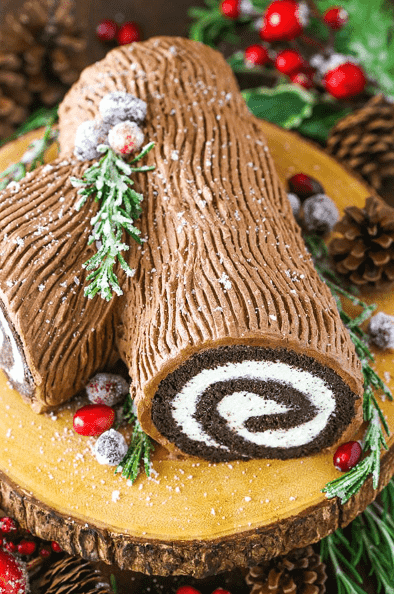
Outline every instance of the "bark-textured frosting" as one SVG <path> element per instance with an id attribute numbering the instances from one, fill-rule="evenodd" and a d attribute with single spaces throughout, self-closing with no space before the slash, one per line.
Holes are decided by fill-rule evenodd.
<path id="1" fill-rule="evenodd" d="M 100 117 L 98 106 L 103 97 L 112 91 L 126 91 L 147 102 L 146 139 L 156 143 L 146 162 L 157 167 L 153 173 L 139 175 L 138 182 L 144 195 L 144 211 L 139 224 L 145 241 L 142 246 L 132 245 L 126 257 L 136 273 L 132 279 L 122 277 L 123 297 L 112 300 L 115 305 L 105 306 L 97 296 L 90 307 L 99 309 L 103 326 L 112 328 L 115 308 L 117 324 L 113 337 L 116 346 L 129 368 L 140 421 L 143 429 L 170 449 L 180 452 L 185 436 L 173 440 L 159 430 L 160 393 L 168 400 L 168 390 L 159 383 L 184 372 L 184 364 L 193 357 L 208 351 L 213 355 L 223 347 L 245 347 L 244 359 L 256 367 L 265 349 L 269 361 L 276 367 L 264 365 L 265 381 L 274 381 L 286 391 L 297 391 L 307 410 L 303 422 L 318 414 L 319 406 L 313 403 L 314 362 L 337 376 L 339 383 L 319 384 L 318 389 L 326 389 L 332 408 L 326 407 L 326 421 L 332 422 L 331 438 L 320 440 L 319 449 L 350 435 L 361 420 L 362 381 L 359 362 L 348 334 L 341 322 L 333 299 L 328 289 L 320 280 L 306 251 L 285 193 L 278 179 L 258 121 L 248 111 L 230 69 L 220 54 L 207 47 L 188 40 L 175 38 L 156 38 L 113 50 L 104 60 L 86 69 L 60 107 L 60 152 L 68 158 L 73 150 L 76 129 L 84 121 Z M 251 406 L 251 417 L 256 416 L 255 399 L 243 380 L 254 373 L 236 379 L 232 370 L 230 391 Z M 266 409 L 280 428 L 280 402 L 274 398 Z M 167 411 L 187 433 L 187 423 L 179 422 L 182 406 L 174 403 Z M 282 368 L 274 362 L 288 351 L 284 380 L 280 375 Z M 250 448 L 242 449 L 238 440 L 233 457 L 249 457 Z M 343 411 L 343 392 L 348 389 L 345 422 L 338 418 Z M 305 360 L 300 368 L 300 357 L 309 358 L 311 379 L 306 374 Z M 286 380 L 289 375 L 301 381 L 297 389 Z M 295 455 L 309 454 L 308 443 Z M 285 422 L 297 426 L 294 413 Z M 215 442 L 220 451 L 231 446 Z M 229 349 L 228 365 L 233 362 L 233 352 Z M 8 244 L 8 251 L 16 251 L 15 246 Z M 229 414 L 224 403 L 221 414 Z M 286 453 L 278 451 L 274 455 L 286 457 Z M 86 260 L 86 250 L 79 248 Z"/>
<path id="2" fill-rule="evenodd" d="M 51 164 L 40 168 L 0 195 L 0 335 L 5 346 L 1 351 L 0 362 L 12 383 L 37 411 L 49 408 L 69 399 L 85 386 L 87 378 L 113 358 L 113 314 L 115 303 L 107 303 L 101 299 L 87 300 L 83 295 L 86 272 L 81 265 L 95 252 L 93 248 L 87 246 L 90 230 L 89 220 L 97 210 L 97 204 L 92 202 L 79 212 L 75 210 L 77 191 L 71 184 L 70 176 L 81 176 L 86 166 L 79 161 L 58 159 Z"/>

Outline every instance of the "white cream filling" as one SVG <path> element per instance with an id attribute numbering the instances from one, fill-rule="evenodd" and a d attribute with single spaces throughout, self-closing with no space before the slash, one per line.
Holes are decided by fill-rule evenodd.
<path id="1" fill-rule="evenodd" d="M 298 426 L 286 429 L 271 429 L 259 432 L 251 432 L 245 426 L 246 421 L 252 417 L 270 414 L 282 414 L 292 409 L 273 400 L 265 399 L 260 395 L 244 391 L 235 392 L 224 397 L 218 404 L 218 412 L 226 421 L 229 428 L 248 441 L 257 445 L 274 448 L 282 448 L 299 447 L 310 442 L 322 432 L 335 408 L 335 400 L 333 392 L 322 379 L 308 372 L 278 361 L 247 361 L 237 363 L 228 363 L 214 369 L 204 369 L 183 386 L 172 402 L 174 420 L 190 439 L 214 446 L 219 446 L 204 430 L 201 424 L 195 417 L 197 406 L 202 394 L 211 384 L 240 379 L 254 380 L 262 382 L 272 381 L 282 383 L 284 390 L 289 386 L 303 393 L 317 410 L 317 414 L 313 419 Z"/>
<path id="2" fill-rule="evenodd" d="M 0 307 L 0 324 L 2 328 L 0 331 L 0 348 L 4 345 L 5 335 L 9 338 L 11 344 L 13 359 L 13 364 L 11 368 L 6 370 L 7 373 L 10 379 L 16 382 L 16 383 L 23 384 L 25 377 L 25 368 L 24 363 L 13 334 L 5 317 L 3 312 Z"/>

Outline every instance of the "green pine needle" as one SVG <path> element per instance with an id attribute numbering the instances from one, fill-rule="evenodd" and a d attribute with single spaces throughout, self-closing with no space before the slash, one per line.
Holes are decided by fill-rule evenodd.
<path id="1" fill-rule="evenodd" d="M 375 396 L 375 391 L 382 393 L 391 400 L 393 399 L 390 391 L 371 366 L 374 362 L 374 358 L 367 344 L 368 336 L 360 327 L 371 315 L 377 306 L 365 304 L 353 294 L 341 287 L 339 278 L 330 270 L 327 246 L 320 236 L 305 236 L 305 242 L 312 256 L 316 268 L 320 276 L 330 289 L 336 301 L 340 316 L 348 330 L 355 347 L 356 353 L 361 361 L 364 380 L 363 417 L 368 426 L 363 442 L 363 449 L 364 457 L 355 467 L 338 478 L 328 483 L 323 490 L 328 498 L 339 497 L 343 504 L 361 488 L 367 478 L 372 474 L 373 486 L 376 490 L 378 485 L 380 470 L 380 455 L 382 447 L 388 450 L 383 431 L 389 436 L 389 430 L 382 411 Z M 344 297 L 352 302 L 356 306 L 362 307 L 362 312 L 352 319 L 343 309 L 340 297 Z"/>
<path id="2" fill-rule="evenodd" d="M 133 484 L 140 472 L 141 465 L 143 465 L 146 475 L 150 477 L 151 465 L 150 457 L 154 449 L 153 443 L 148 435 L 144 433 L 133 410 L 133 402 L 130 395 L 128 395 L 123 406 L 123 416 L 124 420 L 131 424 L 135 424 L 130 444 L 127 452 L 115 471 L 115 473 L 120 472 L 122 476 L 126 478 Z"/>
<path id="3" fill-rule="evenodd" d="M 114 594 L 118 594 L 118 590 L 117 585 L 116 578 L 114 574 L 111 574 L 110 577 L 110 582 L 113 593 Z"/>
<path id="4" fill-rule="evenodd" d="M 22 156 L 20 161 L 10 166 L 0 174 L 0 191 L 4 190 L 12 181 L 17 182 L 24 178 L 27 172 L 32 171 L 44 163 L 44 157 L 47 150 L 57 139 L 58 135 L 58 131 L 54 129 L 54 125 L 57 119 L 57 112 L 53 112 L 51 116 L 46 118 L 46 127 L 42 138 L 34 140 Z M 43 122 L 43 118 L 38 116 L 30 121 L 28 129 L 32 131 L 35 127 L 41 127 Z M 19 131 L 16 135 L 19 136 Z M 25 128 L 23 132 L 27 131 Z"/>
<path id="5" fill-rule="evenodd" d="M 75 208 L 79 211 L 90 196 L 94 195 L 94 200 L 100 203 L 100 207 L 96 215 L 91 221 L 93 228 L 88 244 L 96 243 L 98 250 L 84 265 L 88 271 L 92 271 L 85 280 L 92 281 L 85 288 L 85 296 L 92 298 L 98 293 L 107 301 L 111 300 L 113 293 L 123 295 L 114 268 L 117 260 L 127 276 L 131 276 L 135 273 L 127 264 L 121 252 L 129 250 L 128 245 L 122 241 L 123 231 L 127 232 L 136 242 L 141 243 L 139 236 L 141 231 L 132 224 L 140 215 L 143 196 L 133 189 L 134 182 L 130 178 L 131 174 L 139 172 L 147 172 L 153 170 L 155 166 L 146 166 L 132 167 L 131 165 L 143 158 L 154 146 L 153 142 L 145 146 L 141 153 L 131 161 L 127 163 L 107 145 L 99 145 L 98 150 L 105 155 L 84 172 L 83 179 L 71 178 L 71 182 L 75 187 L 79 187 L 78 194 L 82 195 Z"/>
<path id="6" fill-rule="evenodd" d="M 394 522 L 392 515 L 394 500 L 394 481 L 393 478 L 381 494 L 382 506 L 375 501 L 368 506 L 361 515 L 352 521 L 350 539 L 347 538 L 341 528 L 320 542 L 320 552 L 323 561 L 332 563 L 339 593 L 344 594 L 365 594 L 364 590 L 358 585 L 363 582 L 356 568 L 361 563 L 364 567 L 368 566 L 370 570 L 369 575 L 374 576 L 377 586 L 377 593 L 394 594 Z"/>

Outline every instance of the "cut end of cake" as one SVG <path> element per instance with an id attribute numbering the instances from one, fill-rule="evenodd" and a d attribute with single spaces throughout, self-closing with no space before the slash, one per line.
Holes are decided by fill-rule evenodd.
<path id="1" fill-rule="evenodd" d="M 310 357 L 287 350 L 238 345 L 205 350 L 194 355 L 161 381 L 152 402 L 151 416 L 153 425 L 162 436 L 179 451 L 215 462 L 239 459 L 262 458 L 288 459 L 306 456 L 334 446 L 349 432 L 349 426 L 360 425 L 358 412 L 360 399 L 337 373 Z"/>
<path id="2" fill-rule="evenodd" d="M 0 368 L 3 369 L 12 387 L 18 391 L 25 399 L 29 401 L 33 398 L 35 390 L 34 381 L 27 364 L 21 340 L 4 307 L 0 300 Z"/>

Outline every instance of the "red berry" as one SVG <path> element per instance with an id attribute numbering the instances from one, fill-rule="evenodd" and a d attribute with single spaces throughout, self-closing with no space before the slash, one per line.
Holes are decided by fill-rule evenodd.
<path id="1" fill-rule="evenodd" d="M 338 30 L 342 28 L 348 21 L 349 16 L 347 11 L 342 7 L 331 7 L 325 12 L 323 17 L 325 22 L 330 28 L 334 30 Z"/>
<path id="2" fill-rule="evenodd" d="M 288 49 L 281 52 L 277 54 L 275 61 L 275 66 L 279 72 L 288 75 L 292 74 L 300 70 L 304 63 L 303 58 L 299 52 L 295 50 Z"/>
<path id="3" fill-rule="evenodd" d="M 58 543 L 54 541 L 52 541 L 51 544 L 51 548 L 55 553 L 59 553 L 62 552 L 62 549 Z"/>
<path id="4" fill-rule="evenodd" d="M 240 15 L 240 0 L 223 0 L 220 4 L 220 10 L 223 15 L 224 16 L 229 19 L 236 20 Z"/>
<path id="5" fill-rule="evenodd" d="M 268 41 L 292 40 L 302 33 L 304 25 L 306 22 L 305 5 L 294 0 L 274 0 L 268 7 L 263 18 L 263 24 L 260 32 L 260 36 L 263 40 Z"/>
<path id="6" fill-rule="evenodd" d="M 19 554 L 24 555 L 30 555 L 34 553 L 36 549 L 36 543 L 33 541 L 23 540 L 18 544 L 17 548 Z"/>
<path id="7" fill-rule="evenodd" d="M 118 30 L 118 26 L 116 22 L 110 19 L 103 19 L 98 25 L 96 29 L 96 34 L 99 40 L 103 42 L 113 41 L 115 38 Z"/>
<path id="8" fill-rule="evenodd" d="M 312 88 L 314 84 L 312 78 L 307 75 L 306 73 L 302 72 L 297 72 L 289 76 L 291 80 L 294 84 L 297 84 L 301 86 L 306 89 L 308 89 Z"/>
<path id="9" fill-rule="evenodd" d="M 5 541 L 4 543 L 3 541 L 3 545 L 6 550 L 12 553 L 17 551 L 18 547 L 17 546 L 14 542 L 10 541 L 9 542 Z"/>
<path id="10" fill-rule="evenodd" d="M 186 586 L 181 586 L 176 592 L 176 594 L 201 594 L 200 591 L 191 586 Z"/>
<path id="11" fill-rule="evenodd" d="M 261 66 L 265 64 L 270 61 L 269 54 L 267 48 L 260 44 L 253 44 L 245 49 L 244 56 L 245 63 L 257 66 Z"/>
<path id="12" fill-rule="evenodd" d="M 51 551 L 47 548 L 44 548 L 44 547 L 39 550 L 39 555 L 43 558 L 47 558 L 51 555 Z"/>
<path id="13" fill-rule="evenodd" d="M 26 594 L 27 590 L 27 584 L 26 575 L 20 562 L 12 555 L 4 550 L 0 550 L 0 592 L 3 594 Z"/>
<path id="14" fill-rule="evenodd" d="M 212 593 L 213 594 L 232 594 L 227 590 L 225 590 L 221 588 L 219 588 L 215 589 Z"/>
<path id="15" fill-rule="evenodd" d="M 124 45 L 139 41 L 141 40 L 141 36 L 140 31 L 138 25 L 134 22 L 130 21 L 124 23 L 119 29 L 116 35 L 116 39 L 119 45 Z"/>
<path id="16" fill-rule="evenodd" d="M 315 179 L 307 174 L 301 173 L 297 173 L 288 179 L 289 191 L 297 195 L 302 201 L 311 196 L 316 194 L 320 194 L 324 193 L 324 189 L 322 185 Z"/>
<path id="17" fill-rule="evenodd" d="M 367 80 L 363 70 L 359 65 L 351 62 L 346 62 L 327 72 L 322 81 L 327 91 L 333 96 L 338 99 L 345 99 L 353 97 L 361 93 L 366 86 Z"/>
<path id="18" fill-rule="evenodd" d="M 97 436 L 110 429 L 115 419 L 115 410 L 108 406 L 103 404 L 89 404 L 91 405 L 86 405 L 81 408 L 74 414 L 73 423 L 73 428 L 78 434 L 88 436 Z"/>
<path id="19" fill-rule="evenodd" d="M 356 441 L 350 441 L 339 446 L 335 453 L 333 458 L 334 466 L 339 470 L 343 472 L 347 471 L 356 466 L 360 459 L 361 458 L 362 450 L 360 443 Z"/>
<path id="20" fill-rule="evenodd" d="M 17 524 L 15 520 L 9 517 L 5 516 L 0 518 L 0 531 L 3 533 L 9 533 L 17 531 Z"/>

